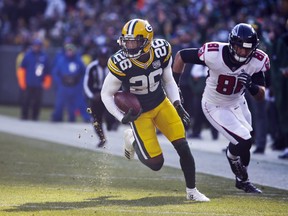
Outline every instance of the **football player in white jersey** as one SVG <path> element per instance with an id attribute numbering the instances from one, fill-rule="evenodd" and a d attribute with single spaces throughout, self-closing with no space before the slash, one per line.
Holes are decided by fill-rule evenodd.
<path id="1" fill-rule="evenodd" d="M 110 72 L 107 76 L 104 82 L 101 93 L 101 97 L 108 111 L 116 117 L 121 122 L 125 124 L 129 123 L 132 128 L 126 130 L 124 136 L 124 142 L 125 156 L 129 159 L 133 159 L 135 151 L 141 163 L 155 171 L 160 170 L 164 162 L 163 154 L 157 138 L 156 129 L 160 130 L 172 144 L 180 157 L 180 165 L 183 172 L 186 184 L 186 196 L 188 200 L 203 201 L 210 201 L 207 197 L 198 191 L 195 185 L 195 168 L 194 159 L 192 155 L 185 136 L 184 124 L 190 124 L 190 117 L 181 104 L 177 85 L 173 78 L 171 65 L 172 61 L 170 44 L 166 40 L 160 39 L 153 39 L 153 30 L 148 21 L 140 19 L 134 19 L 127 22 L 122 29 L 122 34 L 118 41 L 121 49 L 109 58 L 108 65 Z M 134 116 L 131 109 L 125 114 L 118 109 L 114 101 L 113 96 L 120 88 L 136 95 L 142 107 L 142 111 Z"/>
<path id="2" fill-rule="evenodd" d="M 181 50 L 177 52 L 173 66 L 174 76 L 177 82 L 186 63 L 206 65 L 209 69 L 205 88 L 202 99 L 202 109 L 206 117 L 213 126 L 229 140 L 229 144 L 226 151 L 226 155 L 236 179 L 236 187 L 248 193 L 262 193 L 262 191 L 254 186 L 249 180 L 247 170 L 250 160 L 250 150 L 252 143 L 251 131 L 253 130 L 251 124 L 251 114 L 248 108 L 244 95 L 245 92 L 249 93 L 257 100 L 264 100 L 265 86 L 264 73 L 271 68 L 268 55 L 257 48 L 259 41 L 256 33 L 252 26 L 244 23 L 240 23 L 234 27 L 229 35 L 228 43 L 212 42 L 206 43 L 200 48 L 189 48 Z"/>

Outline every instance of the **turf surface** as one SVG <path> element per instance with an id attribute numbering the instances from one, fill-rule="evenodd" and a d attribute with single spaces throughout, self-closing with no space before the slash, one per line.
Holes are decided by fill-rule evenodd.
<path id="1" fill-rule="evenodd" d="M 24 138 L 0 132 L 0 215 L 19 215 L 23 216 L 50 215 L 56 216 L 61 215 L 107 215 L 111 216 L 126 215 L 244 215 L 254 216 L 263 215 L 267 216 L 288 215 L 288 205 L 287 191 L 265 187 L 260 187 L 265 193 L 261 195 L 245 194 L 235 188 L 233 180 L 197 173 L 198 189 L 212 200 L 208 203 L 199 203 L 187 201 L 185 197 L 184 181 L 181 170 L 165 167 L 160 172 L 154 172 L 145 167 L 138 161 L 128 161 L 121 157 L 56 144 L 40 140 Z"/>

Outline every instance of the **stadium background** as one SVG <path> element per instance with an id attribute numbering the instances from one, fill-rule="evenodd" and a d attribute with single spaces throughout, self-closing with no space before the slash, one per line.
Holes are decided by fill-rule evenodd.
<path id="1" fill-rule="evenodd" d="M 136 17 L 148 19 L 154 28 L 155 37 L 166 38 L 172 45 L 174 54 L 178 49 L 191 45 L 198 46 L 209 40 L 226 41 L 230 30 L 236 23 L 243 22 L 256 23 L 261 25 L 264 38 L 271 41 L 286 31 L 285 26 L 288 15 L 288 0 L 254 0 L 250 1 L 244 0 L 227 0 L 223 1 L 209 0 L 198 1 L 194 0 L 183 0 L 179 1 L 173 0 L 162 1 L 152 0 L 140 0 L 136 1 L 128 0 L 121 1 L 117 0 L 102 1 L 98 0 L 25 0 L 1 0 L 0 6 L 0 104 L 18 104 L 19 98 L 19 92 L 15 72 L 15 63 L 16 57 L 23 47 L 30 43 L 33 38 L 37 37 L 44 40 L 45 47 L 52 60 L 56 52 L 62 45 L 65 39 L 71 38 L 78 47 L 80 53 L 87 53 L 93 55 L 100 46 L 110 46 L 114 52 L 118 47 L 116 41 L 120 34 L 122 26 L 128 20 Z M 44 105 L 53 105 L 54 97 L 54 88 L 44 93 Z"/>

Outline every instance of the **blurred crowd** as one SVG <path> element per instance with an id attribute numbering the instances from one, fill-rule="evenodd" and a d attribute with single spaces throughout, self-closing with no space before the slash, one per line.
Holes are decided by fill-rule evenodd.
<path id="1" fill-rule="evenodd" d="M 186 47 L 198 47 L 208 41 L 222 41 L 227 43 L 228 35 L 233 26 L 235 26 L 237 23 L 246 22 L 252 24 L 258 33 L 259 37 L 263 43 L 262 49 L 270 49 L 264 51 L 268 53 L 272 65 L 271 73 L 281 69 L 277 66 L 278 59 L 283 56 L 276 56 L 276 47 L 279 46 L 279 38 L 287 33 L 288 23 L 288 0 L 224 0 L 224 1 L 217 1 L 217 0 L 166 0 L 166 1 L 158 1 L 158 0 L 0 0 L 0 45 L 30 45 L 36 39 L 41 39 L 44 47 L 65 47 L 67 43 L 75 45 L 86 67 L 95 58 L 95 54 L 101 47 L 109 47 L 112 53 L 119 49 L 117 40 L 120 35 L 123 25 L 132 18 L 143 18 L 149 20 L 150 24 L 153 26 L 155 37 L 164 38 L 171 43 L 174 55 L 178 50 Z M 193 108 L 199 105 L 192 106 L 186 102 L 191 100 L 191 95 L 201 94 L 201 86 L 197 89 L 197 94 L 191 89 L 191 79 L 193 81 L 192 66 L 186 68 L 187 72 L 184 76 L 190 77 L 189 79 L 183 79 L 180 86 L 183 91 L 183 95 L 190 98 L 190 100 L 186 100 L 185 108 L 189 111 L 193 119 Z M 278 131 L 271 135 L 275 142 L 274 149 L 282 149 L 286 147 L 277 141 Z M 273 95 L 273 85 L 276 86 L 275 80 L 279 79 L 269 75 L 269 85 L 272 86 L 268 94 Z M 200 132 L 201 128 L 191 129 L 190 137 L 201 138 Z M 264 153 L 265 146 L 260 146 L 258 153 Z M 267 97 L 268 102 L 275 102 L 273 97 Z M 212 139 L 217 139 L 218 135 L 212 132 Z M 194 127 L 202 124 L 201 122 L 194 125 Z M 205 118 L 196 121 L 205 121 Z M 277 122 L 272 124 L 272 129 Z M 199 131 L 196 135 L 195 130 Z M 288 126 L 286 126 L 288 135 Z M 264 124 L 269 125 L 270 122 Z M 275 115 L 282 115 L 277 113 Z"/>
<path id="2" fill-rule="evenodd" d="M 116 41 L 121 32 L 122 24 L 135 17 L 148 19 L 154 28 L 156 37 L 163 37 L 169 41 L 174 45 L 186 43 L 200 44 L 206 41 L 213 40 L 227 41 L 227 35 L 232 27 L 237 23 L 257 20 L 263 24 L 263 30 L 268 38 L 272 32 L 278 35 L 283 32 L 288 12 L 288 5 L 287 1 L 275 0 L 265 0 L 261 1 L 253 0 L 249 1 L 245 0 L 227 0 L 223 1 L 209 0 L 169 0 L 165 1 L 149 0 L 106 0 L 104 1 L 97 0 L 0 0 L 0 28 L 1 32 L 0 39 L 0 44 L 11 44 L 16 45 L 29 43 L 32 38 L 37 36 L 44 39 L 46 46 L 61 46 L 67 36 L 71 37 L 77 45 L 81 45 L 82 49 L 89 48 L 106 44 L 118 49 Z"/>

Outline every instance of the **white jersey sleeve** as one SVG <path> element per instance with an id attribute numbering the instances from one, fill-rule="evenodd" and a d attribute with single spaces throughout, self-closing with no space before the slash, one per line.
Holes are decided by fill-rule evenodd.
<path id="1" fill-rule="evenodd" d="M 172 58 L 170 58 L 168 66 L 165 68 L 164 69 L 162 80 L 163 80 L 163 86 L 167 95 L 167 96 L 171 102 L 172 103 L 173 103 L 177 100 L 181 101 L 180 100 L 180 97 L 178 87 L 173 77 L 172 72 L 171 66 L 172 62 Z"/>
<path id="2" fill-rule="evenodd" d="M 206 86 L 203 95 L 203 99 L 208 102 L 218 105 L 231 105 L 237 103 L 242 96 L 245 89 L 243 85 L 237 80 L 237 76 L 241 73 L 246 73 L 252 76 L 253 74 L 261 71 L 264 72 L 270 68 L 269 63 L 269 58 L 267 54 L 262 51 L 257 49 L 252 58 L 249 62 L 245 64 L 240 67 L 233 70 L 228 67 L 225 63 L 223 57 L 223 48 L 228 46 L 228 43 L 210 42 L 203 45 L 199 51 L 199 59 L 205 62 L 205 63 L 209 69 L 208 76 L 206 80 Z"/>
<path id="3" fill-rule="evenodd" d="M 124 116 L 124 114 L 119 110 L 114 101 L 114 94 L 120 89 L 122 82 L 111 73 L 109 73 L 105 79 L 102 90 L 101 91 L 101 98 L 104 104 L 107 109 L 115 118 L 121 122 L 121 121 Z"/>

